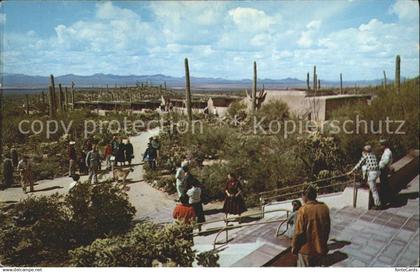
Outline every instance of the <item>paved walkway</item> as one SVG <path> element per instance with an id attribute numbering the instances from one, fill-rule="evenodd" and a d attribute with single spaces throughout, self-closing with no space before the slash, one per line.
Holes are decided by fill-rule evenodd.
<path id="1" fill-rule="evenodd" d="M 165 193 L 154 188 L 147 183 L 143 181 L 143 168 L 140 164 L 144 150 L 146 149 L 149 137 L 157 135 L 160 130 L 154 129 L 142 133 L 129 139 L 133 143 L 135 157 L 132 163 L 136 166 L 133 167 L 134 171 L 128 175 L 128 179 L 130 183 L 128 193 L 130 201 L 137 211 L 135 219 L 149 218 L 156 222 L 167 222 L 172 220 L 172 212 L 175 205 L 174 196 L 169 196 Z M 45 195 L 50 195 L 54 193 L 67 193 L 70 185 L 74 181 L 69 177 L 62 177 L 54 179 L 37 181 L 35 187 L 35 192 L 24 194 L 20 187 L 9 188 L 0 192 L 0 202 L 9 203 L 13 203 L 32 195 L 36 196 Z M 111 177 L 111 173 L 109 172 L 101 176 L 101 180 Z M 87 180 L 87 176 L 82 176 L 81 181 Z"/>

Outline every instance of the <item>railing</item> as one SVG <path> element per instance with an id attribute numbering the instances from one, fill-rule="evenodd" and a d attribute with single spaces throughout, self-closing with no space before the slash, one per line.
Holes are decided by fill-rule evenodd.
<path id="1" fill-rule="evenodd" d="M 312 182 L 308 182 L 300 184 L 272 190 L 259 193 L 259 199 L 262 218 L 265 213 L 265 206 L 271 204 L 275 201 L 282 201 L 289 200 L 295 197 L 296 198 L 300 197 L 300 195 L 307 186 L 312 185 L 317 187 L 319 192 L 328 188 L 330 188 L 346 186 L 352 183 L 353 185 L 353 208 L 356 204 L 356 196 L 357 192 L 356 187 L 355 176 L 354 174 L 352 180 L 347 180 L 348 174 L 343 174 L 337 176 L 321 179 L 316 180 Z M 345 179 L 346 181 L 337 182 L 329 184 L 323 186 L 319 186 L 323 183 L 340 180 L 341 179 Z"/>
<path id="2" fill-rule="evenodd" d="M 290 210 L 286 209 L 277 209 L 275 210 L 267 211 L 264 213 L 282 212 L 286 212 L 286 217 L 281 219 L 277 219 L 268 221 L 242 224 L 240 221 L 243 218 L 248 218 L 256 215 L 260 216 L 261 212 L 250 214 L 244 216 L 240 216 L 233 218 L 229 218 L 214 220 L 209 221 L 198 224 L 195 226 L 200 226 L 217 222 L 225 222 L 225 226 L 219 229 L 214 239 L 213 244 L 213 250 L 216 250 L 216 245 L 221 244 L 225 244 L 229 243 L 232 239 L 229 239 L 229 230 L 246 227 L 258 225 L 268 224 L 275 223 L 280 223 L 276 231 L 276 238 L 278 235 L 278 233 L 281 227 L 288 220 L 289 216 Z M 225 232 L 225 239 L 223 242 L 217 241 L 218 238 L 222 232 Z M 239 220 L 239 224 L 234 226 L 235 225 L 229 225 L 230 222 L 234 222 Z M 195 236 L 202 235 L 202 233 L 209 231 L 201 231 L 193 235 Z M 286 232 L 288 225 L 286 224 Z M 257 218 L 261 220 L 261 217 Z"/>

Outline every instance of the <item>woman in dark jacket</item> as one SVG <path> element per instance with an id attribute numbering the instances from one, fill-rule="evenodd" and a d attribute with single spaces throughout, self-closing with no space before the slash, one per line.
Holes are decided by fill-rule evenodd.
<path id="1" fill-rule="evenodd" d="M 120 163 L 121 167 L 123 165 L 125 165 L 125 144 L 121 141 L 120 140 L 118 147 L 117 155 L 116 157 L 116 161 Z"/>
<path id="2" fill-rule="evenodd" d="M 134 156 L 133 155 L 133 146 L 130 141 L 131 140 L 127 139 L 127 143 L 125 145 L 125 161 L 127 161 L 129 166 L 131 166 L 131 162 Z"/>
<path id="3" fill-rule="evenodd" d="M 224 203 L 223 209 L 227 219 L 228 214 L 240 215 L 247 210 L 242 194 L 242 188 L 240 183 L 235 177 L 233 174 L 228 174 L 228 180 L 225 187 L 225 191 L 226 197 Z"/>

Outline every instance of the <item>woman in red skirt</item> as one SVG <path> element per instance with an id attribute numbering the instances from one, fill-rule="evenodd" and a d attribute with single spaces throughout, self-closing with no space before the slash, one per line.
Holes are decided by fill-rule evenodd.
<path id="1" fill-rule="evenodd" d="M 242 188 L 240 182 L 236 179 L 234 175 L 230 173 L 229 175 L 228 173 L 228 180 L 225 189 L 226 198 L 225 199 L 223 209 L 225 214 L 227 219 L 228 214 L 240 215 L 247 210 L 242 194 Z"/>

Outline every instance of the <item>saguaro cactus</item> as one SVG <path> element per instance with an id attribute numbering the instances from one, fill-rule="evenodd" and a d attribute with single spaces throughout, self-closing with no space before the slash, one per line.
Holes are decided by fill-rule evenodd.
<path id="1" fill-rule="evenodd" d="M 185 89 L 186 101 L 186 105 L 188 120 L 191 121 L 192 121 L 192 116 L 191 101 L 191 97 L 190 80 L 189 67 L 187 58 L 185 58 L 185 76 L 186 84 Z"/>
<path id="2" fill-rule="evenodd" d="M 387 79 L 385 69 L 383 72 L 384 79 L 383 82 L 383 86 L 384 90 L 386 90 L 387 84 Z"/>
<path id="3" fill-rule="evenodd" d="M 27 93 L 25 96 L 25 102 L 26 114 L 29 115 L 29 96 Z"/>
<path id="4" fill-rule="evenodd" d="M 3 182 L 6 187 L 10 187 L 13 183 L 13 169 L 12 160 L 8 158 L 3 161 Z"/>
<path id="5" fill-rule="evenodd" d="M 75 106 L 75 90 L 74 88 L 75 84 L 76 83 L 72 82 L 71 89 L 71 96 L 72 110 L 74 110 Z"/>
<path id="6" fill-rule="evenodd" d="M 316 67 L 314 64 L 313 73 L 313 90 L 316 91 L 317 89 L 317 76 L 316 71 Z"/>
<path id="7" fill-rule="evenodd" d="M 318 81 L 318 85 L 317 90 L 320 90 L 321 88 L 321 82 L 319 78 Z"/>
<path id="8" fill-rule="evenodd" d="M 395 73 L 395 81 L 394 86 L 395 84 L 395 89 L 398 95 L 400 92 L 400 64 L 401 60 L 399 55 L 396 56 Z"/>
<path id="9" fill-rule="evenodd" d="M 50 106 L 54 115 L 57 109 L 56 102 L 57 102 L 55 92 L 55 86 L 54 77 L 51 73 L 50 78 L 50 85 L 52 88 L 50 92 L 52 99 L 53 100 L 49 101 L 53 103 L 50 103 Z"/>
<path id="10" fill-rule="evenodd" d="M 340 94 L 343 94 L 343 86 L 342 77 L 342 73 L 340 73 Z"/>
<path id="11" fill-rule="evenodd" d="M 255 114 L 256 108 L 257 84 L 257 65 L 255 61 L 254 60 L 253 67 L 253 78 L 252 95 L 252 101 L 251 110 L 252 114 Z"/>
<path id="12" fill-rule="evenodd" d="M 307 86 L 307 90 L 310 90 L 310 75 L 308 71 L 306 81 Z"/>
<path id="13" fill-rule="evenodd" d="M 68 104 L 69 103 L 68 100 L 69 100 L 68 97 L 68 88 L 66 85 L 64 94 L 64 98 L 65 108 L 64 106 L 65 111 L 68 111 L 68 107 L 69 109 Z"/>
<path id="14" fill-rule="evenodd" d="M 41 96 L 41 103 L 44 104 L 45 104 L 45 95 L 44 91 L 42 91 Z"/>
<path id="15" fill-rule="evenodd" d="M 63 109 L 63 95 L 62 86 L 63 85 L 59 84 L 59 88 L 58 103 L 58 107 L 59 111 L 61 111 L 62 113 Z"/>
<path id="16" fill-rule="evenodd" d="M 50 84 L 49 89 L 49 96 L 48 94 L 49 102 L 49 117 L 52 118 L 55 116 L 54 103 L 54 99 L 53 88 Z"/>
<path id="17" fill-rule="evenodd" d="M 166 80 L 165 82 L 164 80 L 164 90 L 167 90 Z"/>

